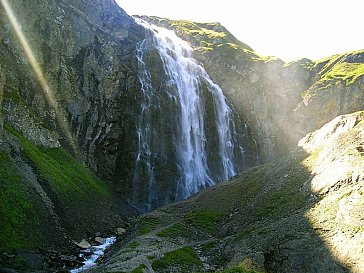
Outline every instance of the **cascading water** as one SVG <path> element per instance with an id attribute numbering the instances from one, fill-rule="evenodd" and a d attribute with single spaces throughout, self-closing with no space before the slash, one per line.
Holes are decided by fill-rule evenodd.
<path id="1" fill-rule="evenodd" d="M 235 129 L 236 125 L 231 109 L 228 105 L 220 87 L 213 82 L 201 64 L 193 58 L 192 49 L 187 43 L 175 35 L 172 31 L 149 24 L 136 18 L 137 22 L 145 28 L 147 38 L 140 42 L 137 47 L 137 55 L 141 88 L 141 110 L 137 125 L 138 147 L 134 168 L 132 204 L 143 211 L 147 211 L 167 203 L 184 199 L 201 190 L 218 182 L 228 179 L 244 168 L 244 151 L 241 138 Z"/>

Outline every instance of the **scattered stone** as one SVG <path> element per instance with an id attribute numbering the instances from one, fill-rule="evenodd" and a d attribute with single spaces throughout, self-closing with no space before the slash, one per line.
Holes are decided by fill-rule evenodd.
<path id="1" fill-rule="evenodd" d="M 14 258 L 17 256 L 14 254 L 5 254 L 6 257 L 10 259 Z"/>
<path id="2" fill-rule="evenodd" d="M 100 237 L 96 237 L 94 240 L 96 242 L 100 244 L 103 244 L 104 242 L 104 238 Z"/>
<path id="3" fill-rule="evenodd" d="M 91 245 L 87 240 L 83 239 L 81 242 L 77 243 L 75 243 L 77 246 L 83 249 L 87 249 L 87 248 L 91 247 Z"/>
<path id="4" fill-rule="evenodd" d="M 124 234 L 126 231 L 126 229 L 122 228 L 117 228 L 117 234 L 120 235 Z"/>

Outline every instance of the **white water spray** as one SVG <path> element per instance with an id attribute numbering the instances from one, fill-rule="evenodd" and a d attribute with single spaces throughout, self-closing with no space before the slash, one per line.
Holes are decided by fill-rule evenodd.
<path id="1" fill-rule="evenodd" d="M 231 116 L 231 109 L 227 104 L 221 88 L 213 82 L 201 64 L 193 58 L 192 49 L 187 43 L 175 35 L 172 31 L 149 24 L 141 20 L 135 20 L 146 29 L 148 37 L 138 44 L 137 53 L 142 96 L 141 111 L 139 118 L 137 131 L 138 137 L 138 148 L 135 165 L 134 183 L 140 183 L 141 178 L 140 171 L 143 170 L 145 174 L 143 178 L 147 180 L 143 189 L 135 187 L 135 191 L 147 190 L 147 204 L 153 207 L 153 203 L 157 203 L 159 182 L 156 178 L 156 157 L 167 157 L 163 147 L 169 146 L 166 141 L 172 142 L 173 158 L 166 158 L 166 160 L 174 160 L 178 174 L 176 178 L 175 201 L 184 199 L 201 190 L 218 182 L 226 180 L 235 175 L 241 166 L 244 158 L 243 150 L 240 144 L 235 143 L 234 134 L 234 123 Z M 155 75 L 150 59 L 152 55 L 155 61 L 155 52 L 157 52 L 163 66 L 165 75 Z M 214 122 L 209 121 L 213 128 L 206 129 L 206 96 L 212 98 L 209 107 L 213 107 Z M 207 151 L 207 139 L 215 139 L 216 146 Z M 170 129 L 171 133 L 167 139 L 163 138 L 162 128 Z M 132 203 L 138 204 L 138 192 L 134 192 L 135 198 Z M 163 116 L 168 116 L 168 124 L 160 124 L 167 121 Z M 169 105 L 169 109 L 163 109 L 163 105 Z M 147 206 L 146 210 L 152 208 Z M 208 95 L 203 93 L 208 91 Z"/>

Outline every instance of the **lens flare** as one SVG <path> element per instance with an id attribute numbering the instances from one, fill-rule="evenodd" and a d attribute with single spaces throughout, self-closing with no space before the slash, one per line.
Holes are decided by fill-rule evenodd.
<path id="1" fill-rule="evenodd" d="M 16 17 L 13 12 L 11 6 L 7 0 L 0 0 L 2 5 L 3 6 L 13 28 L 16 35 L 19 40 L 20 44 L 24 51 L 26 56 L 34 71 L 40 83 L 43 95 L 46 100 L 48 104 L 54 111 L 56 115 L 57 121 L 61 128 L 63 133 L 69 142 L 75 154 L 78 155 L 77 146 L 67 121 L 64 115 L 59 107 L 52 90 L 49 86 L 42 71 L 40 66 L 35 57 L 33 52 L 20 27 Z"/>

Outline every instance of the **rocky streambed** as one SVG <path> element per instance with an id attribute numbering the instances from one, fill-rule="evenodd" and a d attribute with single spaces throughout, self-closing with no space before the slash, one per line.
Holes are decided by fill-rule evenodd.
<path id="1" fill-rule="evenodd" d="M 86 249 L 82 250 L 80 254 L 77 256 L 81 259 L 85 259 L 82 266 L 75 269 L 70 270 L 71 273 L 78 273 L 97 265 L 97 260 L 104 255 L 106 250 L 113 244 L 116 242 L 117 237 L 116 236 L 112 236 L 107 238 L 97 237 L 95 238 L 95 242 L 100 243 L 99 245 L 93 245 L 95 246 L 90 245 L 87 241 L 83 240 L 81 243 L 85 246 L 89 246 Z"/>
<path id="2" fill-rule="evenodd" d="M 39 249 L 36 251 L 20 250 L 15 253 L 1 253 L 0 258 L 1 263 L 0 272 L 11 273 L 20 273 L 31 272 L 46 273 L 54 272 L 75 273 L 82 272 L 97 265 L 99 259 L 108 252 L 109 247 L 115 243 L 127 230 L 123 228 L 117 228 L 117 232 L 101 234 L 100 232 L 95 233 L 95 235 L 88 238 L 73 242 L 72 246 L 68 247 L 68 250 L 48 249 Z M 20 268 L 24 268 L 24 270 L 20 269 L 15 272 L 12 268 L 14 263 L 18 263 Z"/>

